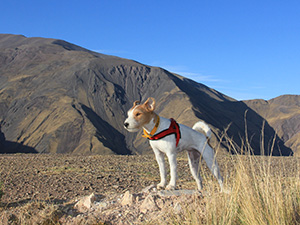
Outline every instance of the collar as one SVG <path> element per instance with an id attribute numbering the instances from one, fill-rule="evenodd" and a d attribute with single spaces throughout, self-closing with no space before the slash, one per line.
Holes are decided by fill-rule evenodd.
<path id="1" fill-rule="evenodd" d="M 156 132 L 160 122 L 160 118 L 157 114 L 157 120 L 154 127 L 149 134 L 143 127 L 143 133 L 142 137 L 149 138 L 151 138 L 155 133 Z"/>

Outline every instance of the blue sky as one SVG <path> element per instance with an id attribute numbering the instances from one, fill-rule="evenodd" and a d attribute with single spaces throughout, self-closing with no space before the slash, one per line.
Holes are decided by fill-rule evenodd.
<path id="1" fill-rule="evenodd" d="M 238 100 L 261 98 L 267 100 L 285 94 L 300 94 L 300 1 L 282 0 L 278 1 L 252 0 L 222 0 L 174 1 L 154 0 L 150 1 L 124 0 L 87 0 L 83 1 L 69 0 L 53 0 L 49 1 L 39 0 L 2 0 L 0 4 L 1 9 L 0 20 L 0 33 L 22 34 L 28 37 L 42 37 L 62 39 L 86 48 L 106 54 L 114 55 L 135 60 L 151 66 L 159 66 L 187 77 L 213 88 Z"/>

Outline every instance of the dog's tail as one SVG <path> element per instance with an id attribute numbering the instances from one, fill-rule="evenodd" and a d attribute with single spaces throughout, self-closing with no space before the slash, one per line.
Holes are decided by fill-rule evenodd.
<path id="1" fill-rule="evenodd" d="M 204 134 L 209 140 L 211 137 L 212 132 L 209 126 L 203 121 L 197 121 L 199 122 L 195 123 L 193 127 L 191 128 L 199 132 Z"/>

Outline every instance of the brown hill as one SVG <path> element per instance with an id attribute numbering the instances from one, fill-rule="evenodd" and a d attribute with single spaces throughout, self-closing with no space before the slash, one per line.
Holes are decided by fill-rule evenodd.
<path id="1" fill-rule="evenodd" d="M 277 134 L 285 143 L 285 145 L 292 149 L 296 155 L 300 155 L 299 149 L 300 149 L 300 95 L 283 95 L 268 101 L 262 100 L 257 100 L 245 101 L 246 104 L 267 120 L 270 125 L 274 128 Z"/>
<path id="2" fill-rule="evenodd" d="M 179 122 L 191 126 L 200 118 L 210 124 L 216 135 L 220 136 L 226 127 L 231 124 L 227 131 L 228 137 L 232 139 L 234 143 L 240 146 L 244 143 L 247 136 L 255 154 L 261 154 L 261 132 L 264 119 L 244 103 L 235 100 L 203 85 L 160 68 L 148 66 L 134 61 L 93 52 L 61 40 L 38 38 L 27 38 L 23 36 L 0 34 L 0 115 L 2 138 L 2 147 L 1 152 L 24 152 L 98 154 L 120 154 L 145 153 L 150 150 L 147 140 L 141 138 L 140 134 L 129 133 L 122 127 L 127 111 L 131 107 L 133 100 L 144 100 L 150 96 L 156 98 L 158 103 L 157 110 L 162 116 L 175 118 Z M 268 154 L 275 132 L 266 122 L 264 135 L 265 153 Z M 276 136 L 274 154 L 291 155 L 292 151 L 286 147 L 281 139 Z M 222 139 L 223 147 L 228 150 L 228 140 Z M 245 120 L 245 111 L 248 112 Z M 213 137 L 215 144 L 217 139 Z"/>

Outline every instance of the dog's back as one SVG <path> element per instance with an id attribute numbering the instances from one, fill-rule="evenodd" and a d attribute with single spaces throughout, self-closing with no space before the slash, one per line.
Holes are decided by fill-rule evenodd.
<path id="1" fill-rule="evenodd" d="M 209 126 L 203 121 L 198 121 L 197 124 L 196 122 L 192 128 L 193 129 L 201 133 L 203 133 L 209 140 L 211 137 L 211 130 Z"/>

